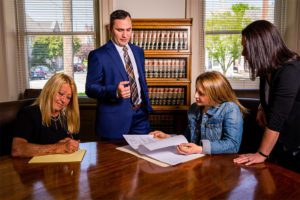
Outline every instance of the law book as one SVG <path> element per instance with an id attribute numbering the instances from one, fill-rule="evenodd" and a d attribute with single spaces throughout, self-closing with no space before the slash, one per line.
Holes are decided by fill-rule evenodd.
<path id="1" fill-rule="evenodd" d="M 131 38 L 130 39 L 130 43 L 134 44 L 134 33 L 136 32 L 132 31 Z"/>
<path id="2" fill-rule="evenodd" d="M 148 59 L 145 59 L 145 72 L 146 78 L 149 78 L 149 62 L 152 62 Z"/>
<path id="3" fill-rule="evenodd" d="M 152 34 L 153 34 L 151 29 L 150 31 L 149 29 L 148 34 L 148 41 L 147 50 L 151 50 L 152 48 L 152 36 L 153 38 Z"/>
<path id="4" fill-rule="evenodd" d="M 157 30 L 153 30 L 152 35 L 152 41 L 151 39 L 152 43 L 151 47 L 152 51 L 154 49 L 156 49 L 157 37 Z"/>
<path id="5" fill-rule="evenodd" d="M 183 31 L 183 44 L 182 49 L 186 49 L 184 50 L 188 49 L 188 35 L 187 31 Z"/>
<path id="6" fill-rule="evenodd" d="M 187 77 L 186 72 L 186 63 L 184 62 L 187 62 L 183 59 L 184 60 L 180 60 L 179 67 L 179 75 L 177 75 L 181 78 L 186 78 Z"/>
<path id="7" fill-rule="evenodd" d="M 135 30 L 134 32 L 133 43 L 138 46 L 139 46 L 139 30 Z"/>
<path id="8" fill-rule="evenodd" d="M 204 156 L 204 154 L 200 154 L 182 155 L 177 152 L 177 145 L 184 143 L 188 143 L 187 139 L 182 135 L 176 135 L 169 138 L 163 139 L 159 139 L 155 138 L 151 135 L 123 135 L 125 139 L 129 145 L 133 150 L 139 154 L 150 158 L 169 165 L 175 165 L 189 161 Z"/>
<path id="9" fill-rule="evenodd" d="M 160 50 L 161 49 L 162 35 L 162 31 L 157 31 L 156 38 L 156 50 Z"/>
<path id="10" fill-rule="evenodd" d="M 174 42 L 175 40 L 174 44 L 174 48 L 175 50 L 179 50 L 179 31 L 176 31 L 175 34 L 175 38 Z"/>
<path id="11" fill-rule="evenodd" d="M 148 37 L 148 32 L 146 29 L 144 32 L 143 46 L 143 47 L 146 51 L 148 48 L 148 39 L 149 35 Z"/>
<path id="12" fill-rule="evenodd" d="M 144 32 L 145 31 L 141 30 L 139 32 L 139 47 L 144 48 L 144 43 L 143 45 L 144 39 Z"/>
<path id="13" fill-rule="evenodd" d="M 166 76 L 167 72 L 166 74 L 167 68 L 167 60 L 165 59 L 160 59 L 159 61 L 159 65 L 162 70 L 162 74 L 161 78 L 166 78 Z"/>
<path id="14" fill-rule="evenodd" d="M 179 88 L 171 88 L 171 105 L 179 105 L 177 104 L 177 100 L 179 93 Z"/>

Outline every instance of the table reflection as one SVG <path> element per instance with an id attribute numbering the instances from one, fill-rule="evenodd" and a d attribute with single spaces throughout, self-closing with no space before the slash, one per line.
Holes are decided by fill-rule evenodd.
<path id="1" fill-rule="evenodd" d="M 237 155 L 209 155 L 178 165 L 164 168 L 124 152 L 116 150 L 117 145 L 112 143 L 104 142 L 90 142 L 79 146 L 87 150 L 86 154 L 81 163 L 28 164 L 28 159 L 23 159 L 13 158 L 9 156 L 0 157 L 0 198 L 5 200 L 16 199 L 134 199 L 299 199 L 300 193 L 300 175 L 281 167 L 267 162 L 247 167 L 243 165 L 234 164 L 233 160 Z"/>
<path id="2" fill-rule="evenodd" d="M 78 191 L 80 171 L 80 163 L 44 164 L 29 164 L 22 159 L 13 159 L 13 166 L 22 184 L 26 186 L 26 190 L 29 198 L 34 198 L 38 197 L 39 193 L 43 192 L 47 192 L 53 199 L 63 199 L 67 194 L 69 198 L 76 199 L 78 195 Z"/>

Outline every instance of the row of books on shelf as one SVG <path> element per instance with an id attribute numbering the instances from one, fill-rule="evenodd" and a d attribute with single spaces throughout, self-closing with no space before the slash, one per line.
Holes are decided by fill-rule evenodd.
<path id="1" fill-rule="evenodd" d="M 149 97 L 152 105 L 184 105 L 185 96 L 184 91 L 185 93 L 184 88 L 164 88 L 154 87 L 150 87 L 148 88 L 149 92 Z"/>
<path id="2" fill-rule="evenodd" d="M 149 115 L 149 119 L 152 124 L 166 126 L 174 126 L 173 121 L 174 123 L 174 116 L 170 115 Z"/>
<path id="3" fill-rule="evenodd" d="M 133 30 L 133 32 L 131 38 L 131 43 L 132 43 L 146 50 L 187 50 L 188 48 L 188 31 L 186 30 Z"/>
<path id="4" fill-rule="evenodd" d="M 174 131 L 174 116 L 170 115 L 149 115 L 149 119 L 151 126 L 152 129 L 155 130 L 160 130 L 169 133 L 173 133 Z"/>
<path id="5" fill-rule="evenodd" d="M 149 78 L 186 78 L 186 60 L 184 59 L 145 59 L 145 67 L 146 77 Z"/>

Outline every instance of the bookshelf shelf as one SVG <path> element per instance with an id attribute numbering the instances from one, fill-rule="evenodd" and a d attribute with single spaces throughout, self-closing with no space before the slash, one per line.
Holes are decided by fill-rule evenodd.
<path id="1" fill-rule="evenodd" d="M 185 123 L 186 113 L 190 105 L 191 87 L 191 55 L 192 51 L 191 44 L 191 33 L 192 19 L 132 19 L 133 25 L 133 32 L 131 42 L 132 43 L 144 49 L 145 53 L 145 68 L 146 76 L 149 92 L 150 101 L 154 110 L 150 117 L 150 123 L 164 131 L 170 131 L 175 133 L 180 132 L 186 127 Z M 173 124 L 173 129 L 167 128 L 168 127 L 163 128 L 164 124 L 168 125 Z M 171 122 L 166 122 L 166 120 L 171 120 Z"/>
<path id="2" fill-rule="evenodd" d="M 154 110 L 158 111 L 162 111 L 175 110 L 185 111 L 190 107 L 186 106 L 160 106 L 154 105 L 152 106 Z"/>
<path id="3" fill-rule="evenodd" d="M 169 79 L 165 78 L 166 79 L 162 78 L 147 78 L 147 81 L 148 85 L 166 85 L 164 84 L 173 85 L 183 85 L 190 84 L 190 80 L 186 79 L 176 78 L 167 78 Z"/>

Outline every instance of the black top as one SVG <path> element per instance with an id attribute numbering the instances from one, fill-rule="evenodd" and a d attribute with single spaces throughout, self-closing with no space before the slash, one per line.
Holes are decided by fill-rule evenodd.
<path id="1" fill-rule="evenodd" d="M 284 146 L 288 149 L 292 149 L 297 148 L 300 144 L 300 80 L 300 61 L 293 61 L 282 66 L 275 71 L 272 75 L 269 94 L 269 102 L 266 104 L 265 99 L 264 89 L 266 80 L 261 79 L 260 90 L 261 92 L 260 99 L 265 110 L 267 115 L 268 123 L 267 127 L 272 130 L 280 132 L 280 136 L 279 141 L 283 142 Z"/>
<path id="2" fill-rule="evenodd" d="M 18 115 L 14 129 L 14 137 L 18 137 L 26 139 L 29 143 L 40 144 L 53 144 L 58 142 L 58 141 L 68 137 L 66 126 L 61 124 L 59 119 L 55 120 L 51 120 L 51 124 L 49 128 L 48 126 L 42 125 L 42 119 L 41 112 L 38 106 L 37 105 L 33 106 L 29 106 L 22 109 Z"/>

